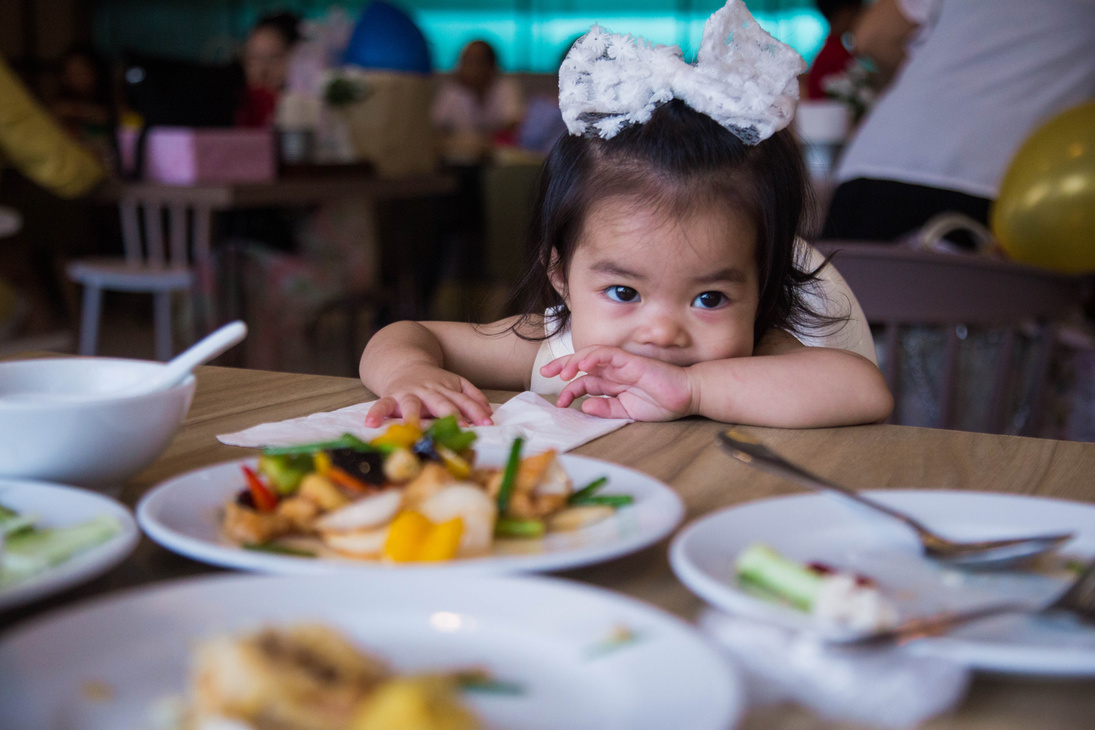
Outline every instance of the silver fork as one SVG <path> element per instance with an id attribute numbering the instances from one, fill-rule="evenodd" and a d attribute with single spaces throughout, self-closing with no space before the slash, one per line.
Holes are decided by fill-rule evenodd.
<path id="1" fill-rule="evenodd" d="M 889 629 L 867 634 L 826 637 L 827 642 L 847 647 L 862 647 L 904 643 L 915 639 L 940 635 L 960 626 L 991 617 L 1008 614 L 1027 614 L 1034 615 L 1043 613 L 1068 612 L 1085 622 L 1095 625 L 1095 561 L 1092 561 L 1080 575 L 1050 604 L 1043 606 L 1034 606 L 1018 602 L 996 604 L 960 612 L 947 612 L 925 617 L 911 619 Z"/>
<path id="2" fill-rule="evenodd" d="M 746 464 L 778 475 L 812 489 L 837 494 L 896 519 L 914 530 L 922 544 L 927 557 L 959 567 L 984 568 L 1002 568 L 1053 550 L 1071 538 L 1073 533 L 1065 533 L 973 542 L 959 542 L 942 537 L 914 518 L 846 487 L 821 478 L 781 457 L 750 436 L 734 429 L 730 429 L 719 433 L 719 443 L 727 453 Z"/>

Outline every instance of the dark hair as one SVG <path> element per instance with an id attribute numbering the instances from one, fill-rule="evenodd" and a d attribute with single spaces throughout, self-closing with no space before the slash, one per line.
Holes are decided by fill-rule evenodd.
<path id="1" fill-rule="evenodd" d="M 300 31 L 301 17 L 295 13 L 287 12 L 279 12 L 263 16 L 253 26 L 251 32 L 263 29 L 273 30 L 279 34 L 287 47 L 292 47 L 303 37 Z"/>
<path id="2" fill-rule="evenodd" d="M 529 241 L 531 265 L 518 290 L 523 300 L 522 315 L 513 330 L 527 339 L 544 339 L 529 335 L 536 317 L 553 310 L 547 330 L 568 326 L 570 314 L 562 298 L 550 284 L 549 271 L 553 265 L 565 276 L 580 238 L 586 216 L 595 203 L 615 196 L 681 215 L 716 204 L 745 213 L 755 224 L 759 295 L 754 331 L 754 345 L 773 327 L 797 332 L 838 321 L 811 310 L 802 299 L 802 289 L 814 283 L 820 270 L 804 271 L 795 266 L 796 240 L 810 200 L 805 169 L 798 143 L 786 128 L 754 146 L 746 145 L 727 129 L 676 99 L 657 108 L 648 122 L 626 128 L 608 141 L 592 135 L 562 137 L 555 145 L 541 170 Z"/>
<path id="3" fill-rule="evenodd" d="M 497 69 L 497 53 L 493 46 L 487 41 L 483 39 L 476 39 L 467 43 L 461 51 L 460 58 L 462 60 L 467 51 L 474 46 L 482 47 L 486 53 L 486 59 L 490 67 Z"/>
<path id="4" fill-rule="evenodd" d="M 863 0 L 816 0 L 815 3 L 819 11 L 826 21 L 831 23 L 835 14 L 844 9 L 859 10 L 863 4 Z"/>

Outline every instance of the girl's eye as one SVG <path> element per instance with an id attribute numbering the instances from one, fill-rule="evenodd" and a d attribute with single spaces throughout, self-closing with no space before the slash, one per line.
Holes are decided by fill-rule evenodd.
<path id="1" fill-rule="evenodd" d="M 706 309 L 713 309 L 719 307 L 729 301 L 725 294 L 715 291 L 709 291 L 699 294 L 693 301 L 693 306 Z"/>
<path id="2" fill-rule="evenodd" d="M 611 299 L 618 302 L 627 303 L 633 302 L 639 300 L 639 295 L 637 291 L 630 287 L 617 285 L 611 286 L 604 290 L 607 296 Z"/>

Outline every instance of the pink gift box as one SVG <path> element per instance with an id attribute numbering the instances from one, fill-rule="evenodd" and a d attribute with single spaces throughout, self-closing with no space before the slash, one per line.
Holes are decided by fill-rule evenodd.
<path id="1" fill-rule="evenodd" d="M 271 129 L 255 129 L 156 127 L 148 132 L 145 142 L 144 179 L 170 184 L 269 182 L 276 177 L 275 137 Z M 123 169 L 131 170 L 134 164 L 138 132 L 134 130 L 121 130 L 119 140 Z"/>

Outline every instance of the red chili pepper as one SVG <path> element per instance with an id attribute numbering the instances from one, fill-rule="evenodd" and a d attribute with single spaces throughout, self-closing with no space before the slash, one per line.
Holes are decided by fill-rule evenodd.
<path id="1" fill-rule="evenodd" d="M 241 468 L 244 473 L 247 480 L 247 484 L 256 508 L 260 512 L 270 512 L 274 510 L 278 503 L 278 499 L 274 494 L 261 480 L 254 470 L 243 464 Z"/>

